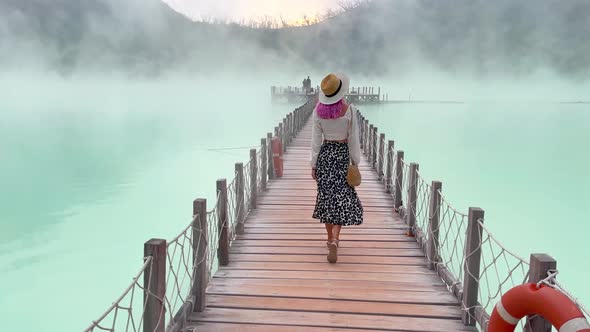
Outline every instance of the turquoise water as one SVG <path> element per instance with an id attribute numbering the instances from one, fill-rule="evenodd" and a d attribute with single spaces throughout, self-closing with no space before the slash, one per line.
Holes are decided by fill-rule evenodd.
<path id="1" fill-rule="evenodd" d="M 232 178 L 234 163 L 248 159 L 248 147 L 255 146 L 293 106 L 270 106 L 268 85 L 299 80 L 289 77 L 245 83 L 246 77 L 142 82 L 103 79 L 71 82 L 35 80 L 0 82 L 3 95 L 0 105 L 0 228 L 0 314 L 5 330 L 80 331 L 106 309 L 130 281 L 142 263 L 144 241 L 154 237 L 171 239 L 189 222 L 194 198 L 213 198 L 216 178 Z M 590 158 L 585 152 L 590 138 L 588 105 L 569 105 L 545 103 L 522 103 L 513 101 L 504 103 L 430 104 L 400 104 L 362 108 L 367 117 L 396 142 L 397 147 L 406 151 L 406 160 L 418 162 L 425 178 L 442 180 L 445 194 L 457 207 L 480 206 L 486 210 L 486 224 L 505 245 L 526 258 L 530 252 L 546 252 L 557 258 L 561 281 L 586 303 L 590 303 L 590 293 L 583 285 L 590 275 L 590 265 L 585 260 L 585 240 L 590 230 L 584 212 L 590 196 L 588 189 Z M 213 151 L 208 149 L 238 147 L 243 149 Z"/>
<path id="2" fill-rule="evenodd" d="M 466 213 L 469 207 L 480 207 L 484 209 L 486 226 L 504 246 L 528 261 L 530 253 L 548 253 L 558 260 L 559 281 L 583 302 L 587 307 L 590 303 L 590 289 L 584 284 L 590 277 L 590 264 L 587 259 L 590 224 L 586 213 L 590 196 L 590 175 L 590 156 L 587 152 L 590 141 L 590 105 L 511 101 L 513 102 L 470 102 L 463 104 L 397 104 L 363 107 L 365 116 L 386 134 L 386 139 L 394 139 L 396 148 L 405 151 L 405 161 L 419 163 L 421 173 L 427 181 L 436 180 L 442 181 L 444 194 L 451 203 Z"/>
<path id="3" fill-rule="evenodd" d="M 0 125 L 0 288 L 0 315 L 5 331 L 75 331 L 84 329 L 107 308 L 129 283 L 142 264 L 144 242 L 153 237 L 171 239 L 191 220 L 193 198 L 208 198 L 212 209 L 216 178 L 233 178 L 234 162 L 248 161 L 250 146 L 256 146 L 293 107 L 284 105 L 270 106 L 267 83 L 224 87 L 225 83 L 208 82 L 211 91 L 203 91 L 203 82 L 187 82 L 128 83 L 123 82 L 61 83 L 44 85 L 51 90 L 28 98 L 25 89 L 8 90 L 8 97 L 0 106 L 2 114 Z M 214 151 L 208 149 L 241 147 L 241 149 Z"/>

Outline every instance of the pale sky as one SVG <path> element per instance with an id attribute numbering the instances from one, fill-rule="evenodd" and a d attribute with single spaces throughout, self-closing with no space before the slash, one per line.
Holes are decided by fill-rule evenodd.
<path id="1" fill-rule="evenodd" d="M 232 19 L 247 18 L 259 18 L 267 15 L 277 18 L 283 17 L 286 20 L 291 22 L 301 18 L 305 15 L 314 16 L 319 13 L 324 13 L 331 8 L 337 8 L 339 0 L 163 0 L 176 10 L 184 13 L 188 16 L 195 18 L 204 17 L 227 18 Z"/>

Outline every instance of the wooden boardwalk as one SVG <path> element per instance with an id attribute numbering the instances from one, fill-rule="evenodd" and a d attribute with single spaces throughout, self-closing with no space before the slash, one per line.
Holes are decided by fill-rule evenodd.
<path id="1" fill-rule="evenodd" d="M 323 225 L 311 217 L 315 201 L 316 185 L 310 176 L 309 158 L 312 123 L 308 122 L 289 147 L 284 158 L 284 176 L 268 182 L 268 190 L 259 197 L 257 209 L 251 212 L 245 224 L 245 231 L 231 244 L 229 265 L 218 270 L 207 289 L 207 307 L 204 312 L 191 314 L 186 327 L 198 331 L 320 331 L 474 331 L 462 324 L 460 303 L 446 288 L 435 272 L 427 268 L 425 259 L 415 239 L 406 237 L 406 226 L 397 214 L 393 213 L 393 201 L 365 158 L 360 166 L 364 181 L 358 189 L 364 208 L 364 225 L 357 227 L 342 228 L 338 264 L 329 264 L 326 259 L 325 231 Z"/>

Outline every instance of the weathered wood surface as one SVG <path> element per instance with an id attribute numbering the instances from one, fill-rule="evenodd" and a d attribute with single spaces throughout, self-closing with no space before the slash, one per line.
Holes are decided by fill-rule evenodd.
<path id="1" fill-rule="evenodd" d="M 268 190 L 259 197 L 256 210 L 251 212 L 245 223 L 245 230 L 231 245 L 228 266 L 220 267 L 207 289 L 207 307 L 202 313 L 193 313 L 187 325 L 199 331 L 316 331 L 320 332 L 335 331 L 359 332 L 376 331 L 473 331 L 462 324 L 460 304 L 446 289 L 435 271 L 429 270 L 421 250 L 413 238 L 405 237 L 406 226 L 397 214 L 393 214 L 395 204 L 369 163 L 364 159 L 360 166 L 364 181 L 358 190 L 365 212 L 365 223 L 361 226 L 342 229 L 338 264 L 329 264 L 326 260 L 325 231 L 323 225 L 311 217 L 315 201 L 316 185 L 310 176 L 309 157 L 311 129 L 309 122 L 289 147 L 285 156 L 284 177 L 268 181 Z"/>

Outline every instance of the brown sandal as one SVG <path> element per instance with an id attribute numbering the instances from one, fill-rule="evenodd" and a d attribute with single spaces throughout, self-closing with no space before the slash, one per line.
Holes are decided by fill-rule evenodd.
<path id="1" fill-rule="evenodd" d="M 329 249 L 329 253 L 327 257 L 328 262 L 331 263 L 336 263 L 337 261 L 337 256 L 338 244 L 337 240 L 335 240 L 331 242 L 328 247 Z"/>

